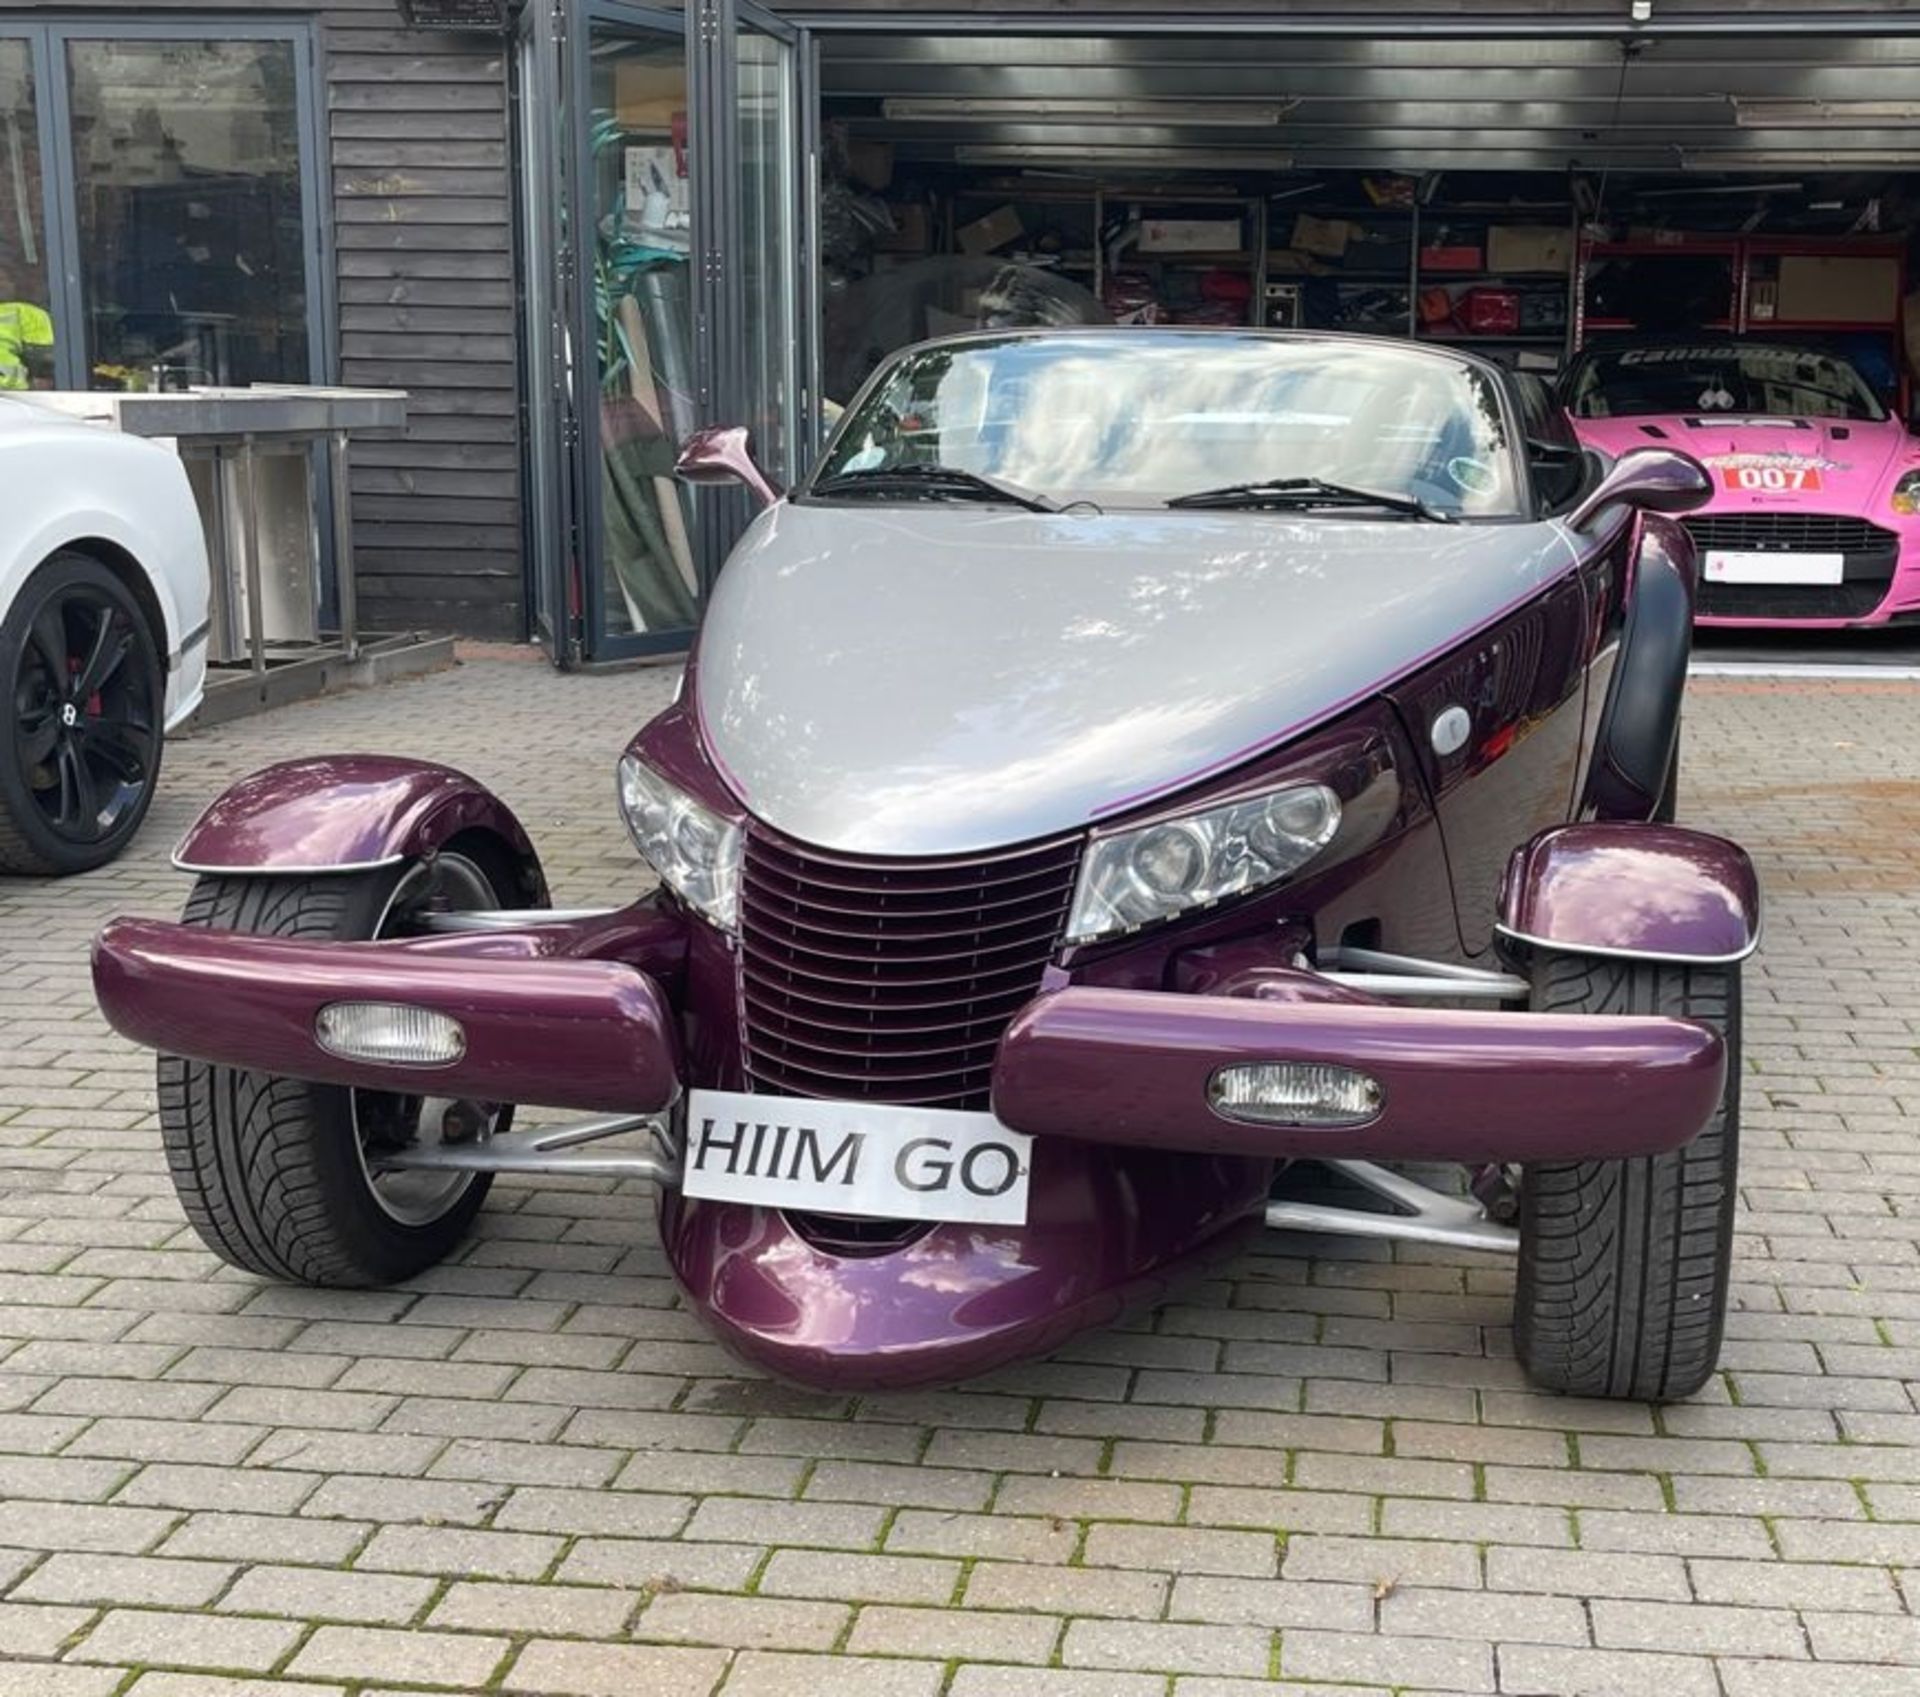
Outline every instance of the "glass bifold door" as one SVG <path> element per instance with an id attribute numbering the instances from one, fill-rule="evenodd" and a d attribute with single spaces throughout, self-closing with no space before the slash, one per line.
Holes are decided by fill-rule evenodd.
<path id="1" fill-rule="evenodd" d="M 696 491 L 672 479 L 673 458 L 689 433 L 709 423 L 747 424 L 762 463 L 777 483 L 792 479 L 810 432 L 802 186 L 811 152 L 811 51 L 803 33 L 741 0 L 696 0 L 685 15 L 593 0 L 567 11 L 527 7 L 521 35 L 521 136 L 529 398 L 529 524 L 538 629 L 562 662 L 611 660 L 684 647 L 721 559 L 751 514 L 737 490 Z"/>

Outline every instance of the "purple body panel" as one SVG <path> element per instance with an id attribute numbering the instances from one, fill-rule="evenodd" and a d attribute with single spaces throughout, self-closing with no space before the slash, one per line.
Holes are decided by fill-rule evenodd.
<path id="1" fill-rule="evenodd" d="M 1501 899 L 1501 931 L 1512 940 L 1547 943 L 1570 950 L 1672 960 L 1737 961 L 1753 950 L 1760 928 L 1760 898 L 1756 873 L 1745 851 L 1724 839 L 1680 827 L 1644 824 L 1593 823 L 1561 826 L 1541 833 L 1512 854 Z"/>
<path id="2" fill-rule="evenodd" d="M 563 959 L 507 952 L 515 940 L 498 936 L 388 943 L 306 942 L 123 918 L 109 923 L 94 944 L 95 992 L 104 1015 L 120 1034 L 160 1051 L 285 1076 L 374 1089 L 633 1113 L 665 1110 L 680 1091 L 674 1013 L 656 983 L 630 966 L 611 960 Z M 430 1067 L 383 1065 L 341 1058 L 318 1047 L 314 1019 L 324 1006 L 344 1000 L 398 1002 L 432 1009 L 458 1019 L 467 1034 L 466 1053 L 451 1065 Z M 474 945 L 463 956 L 448 948 L 455 940 Z"/>
<path id="3" fill-rule="evenodd" d="M 462 832 L 484 830 L 502 841 L 527 871 L 529 895 L 545 895 L 532 845 L 512 811 L 475 779 L 443 765 L 382 755 L 331 755 L 286 762 L 262 769 L 231 786 L 196 820 L 174 852 L 175 865 L 190 871 L 247 873 L 363 867 L 435 851 Z"/>
<path id="4" fill-rule="evenodd" d="M 1514 841 L 1565 819 L 1580 774 L 1589 600 L 1583 571 L 1558 584 L 1470 642 L 1391 687 L 1389 696 L 1401 715 L 1436 807 L 1464 949 L 1477 955 L 1487 948 L 1502 871 Z M 1460 746 L 1441 752 L 1434 744 L 1434 728 L 1444 714 L 1466 715 L 1469 730 Z"/>
<path id="5" fill-rule="evenodd" d="M 1020 1228 L 942 1224 L 890 1254 L 835 1256 L 814 1247 L 777 1211 L 660 1194 L 660 1227 L 668 1258 L 691 1304 L 736 1354 L 779 1377 L 825 1389 L 891 1390 L 956 1381 L 1055 1347 L 1079 1330 L 1113 1321 L 1131 1307 L 1160 1298 L 1172 1282 L 1238 1250 L 1262 1222 L 1272 1163 L 1231 1157 L 1199 1158 L 1145 1149 L 1114 1149 L 1058 1141 L 1035 1146 L 1028 1224 Z"/>
<path id="6" fill-rule="evenodd" d="M 1259 1156 L 1486 1161 L 1621 1157 L 1662 1152 L 1693 1139 L 1714 1112 L 1724 1086 L 1726 1059 L 1720 1037 L 1702 1026 L 1674 1019 L 1494 1013 L 1306 999 L 1209 997 L 1071 988 L 1032 1002 L 1004 1036 L 992 1091 L 995 1113 L 1008 1126 L 1038 1136 Z M 1206 1103 L 1207 1081 L 1224 1064 L 1287 1060 L 1338 1062 L 1378 1078 L 1386 1097 L 1379 1117 L 1362 1127 L 1318 1129 L 1249 1125 L 1221 1118 Z"/>

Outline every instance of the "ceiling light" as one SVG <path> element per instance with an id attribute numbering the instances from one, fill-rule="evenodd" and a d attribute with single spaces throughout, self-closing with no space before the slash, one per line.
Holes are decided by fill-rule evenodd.
<path id="1" fill-rule="evenodd" d="M 885 119 L 898 122 L 953 121 L 1132 126 L 1142 124 L 1165 123 L 1208 128 L 1273 128 L 1298 101 L 1255 103 L 1201 103 L 1170 100 L 1028 97 L 919 97 L 885 99 L 881 105 Z"/>
<path id="2" fill-rule="evenodd" d="M 1714 171 L 1734 173 L 1751 171 L 1806 170 L 1839 171 L 1886 169 L 1912 169 L 1920 160 L 1920 146 L 1912 153 L 1804 150 L 1756 149 L 1750 152 L 1705 152 L 1681 151 L 1680 169 L 1690 172 Z"/>
<path id="3" fill-rule="evenodd" d="M 954 151 L 954 162 L 965 165 L 1051 165 L 1120 166 L 1140 168 L 1283 171 L 1292 168 L 1293 156 L 1284 152 L 1234 152 L 1086 142 L 1009 145 L 958 146 Z"/>
<path id="4" fill-rule="evenodd" d="M 1733 95 L 1730 99 L 1738 128 L 1853 128 L 1873 124 L 1903 126 L 1920 125 L 1920 100 L 1892 100 L 1749 99 Z"/>

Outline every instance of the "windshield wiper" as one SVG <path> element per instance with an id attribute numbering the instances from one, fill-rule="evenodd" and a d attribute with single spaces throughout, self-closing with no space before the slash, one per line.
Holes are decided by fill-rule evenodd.
<path id="1" fill-rule="evenodd" d="M 1034 512 L 1054 512 L 1058 510 L 1052 502 L 986 476 L 958 468 L 929 464 L 915 464 L 844 472 L 816 479 L 807 492 L 815 496 L 884 492 L 889 486 L 937 498 L 948 497 L 1003 502 Z"/>
<path id="2" fill-rule="evenodd" d="M 1438 523 L 1454 523 L 1454 514 L 1421 498 L 1374 491 L 1312 477 L 1295 477 L 1229 485 L 1174 497 L 1165 502 L 1169 508 L 1228 509 L 1279 507 L 1372 506 Z"/>

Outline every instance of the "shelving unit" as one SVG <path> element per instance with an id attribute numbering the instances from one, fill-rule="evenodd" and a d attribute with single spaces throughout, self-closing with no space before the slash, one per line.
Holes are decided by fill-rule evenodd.
<path id="1" fill-rule="evenodd" d="M 1858 237 L 1823 238 L 1771 236 L 1717 237 L 1682 236 L 1655 240 L 1582 243 L 1575 281 L 1573 348 L 1578 349 L 1593 332 L 1637 330 L 1644 327 L 1634 319 L 1593 313 L 1591 299 L 1597 267 L 1612 262 L 1654 263 L 1662 259 L 1724 259 L 1728 268 L 1726 315 L 1702 322 L 1700 328 L 1741 336 L 1829 336 L 1852 334 L 1885 337 L 1895 369 L 1900 365 L 1901 304 L 1907 293 L 1906 243 L 1902 240 Z M 1780 289 L 1787 262 L 1864 261 L 1877 266 L 1883 306 L 1877 314 L 1819 316 L 1781 311 Z"/>
<path id="2" fill-rule="evenodd" d="M 1596 333 L 1652 328 L 1595 311 L 1594 284 L 1600 267 L 1626 261 L 1688 260 L 1697 293 L 1702 260 L 1726 267 L 1726 311 L 1689 320 L 1701 331 L 1735 335 L 1824 337 L 1870 335 L 1883 341 L 1894 369 L 1900 365 L 1900 310 L 1908 286 L 1905 244 L 1898 239 L 1670 233 L 1635 241 L 1599 242 L 1585 238 L 1571 202 L 1378 205 L 1301 198 L 1297 193 L 1245 194 L 1217 181 L 1185 188 L 1163 182 L 1065 182 L 1043 186 L 1004 177 L 954 190 L 942 200 L 941 246 L 956 251 L 958 229 L 995 205 L 1013 204 L 1030 234 L 1047 239 L 1052 266 L 1102 295 L 1114 272 L 1244 271 L 1248 277 L 1248 322 L 1273 323 L 1269 285 L 1299 284 L 1306 323 L 1457 345 L 1542 370 L 1560 363 Z M 1244 248 L 1154 255 L 1130 246 L 1118 261 L 1103 235 L 1122 210 L 1136 206 L 1157 217 L 1238 217 L 1247 236 Z M 1859 316 L 1812 316 L 1785 310 L 1810 292 L 1797 265 L 1821 261 L 1873 260 L 1886 267 L 1879 311 Z M 1495 233 L 1530 229 L 1563 233 L 1567 264 L 1535 268 L 1491 263 L 1513 238 Z M 1512 329 L 1474 329 L 1457 316 L 1474 289 L 1516 296 L 1522 322 Z M 1343 252 L 1305 253 L 1292 241 L 1301 215 L 1348 226 Z M 1436 251 L 1470 250 L 1474 263 L 1434 264 Z M 1450 297 L 1445 317 L 1434 292 Z"/>
<path id="3" fill-rule="evenodd" d="M 1105 181 L 1037 188 L 997 179 L 953 191 L 947 196 L 940 221 L 945 251 L 959 253 L 959 230 L 994 206 L 1010 205 L 1022 213 L 1023 225 L 1051 226 L 1050 234 L 1068 233 L 1072 238 L 1047 256 L 1050 266 L 1102 295 L 1109 276 L 1116 272 L 1182 270 L 1247 270 L 1251 289 L 1246 321 L 1257 324 L 1263 292 L 1266 249 L 1265 202 L 1260 196 L 1233 193 L 1214 187 L 1188 189 Z M 1135 205 L 1151 208 L 1163 216 L 1221 217 L 1230 211 L 1242 221 L 1246 245 L 1236 250 L 1152 254 L 1130 248 L 1119 265 L 1113 264 L 1101 235 L 1116 209 Z M 1023 251 L 1016 242 L 1004 256 L 1011 257 Z"/>
<path id="4" fill-rule="evenodd" d="M 1249 292 L 1245 318 L 1250 325 L 1262 323 L 1266 270 L 1266 204 L 1262 197 L 1214 191 L 1146 188 L 1101 184 L 1094 189 L 1095 244 L 1095 294 L 1103 296 L 1109 271 L 1248 270 Z M 1230 210 L 1240 220 L 1246 245 L 1237 251 L 1145 253 L 1135 244 L 1120 263 L 1111 265 L 1103 235 L 1114 206 L 1162 209 L 1163 215 L 1200 218 L 1217 217 Z"/>
<path id="5" fill-rule="evenodd" d="M 1345 222 L 1353 235 L 1343 255 L 1301 260 L 1293 249 L 1269 256 L 1269 273 L 1278 277 L 1283 266 L 1310 288 L 1316 281 L 1337 291 L 1336 327 L 1404 335 L 1416 340 L 1442 341 L 1520 359 L 1530 350 L 1566 350 L 1572 306 L 1573 211 L 1571 206 L 1468 205 L 1437 210 L 1416 203 L 1409 206 L 1312 206 L 1311 217 Z M 1515 227 L 1565 230 L 1566 265 L 1529 269 L 1488 265 L 1491 232 Z M 1476 330 L 1452 319 L 1472 290 L 1493 290 L 1517 296 L 1516 312 L 1537 321 L 1507 330 Z M 1434 264 L 1436 251 L 1472 250 L 1478 263 Z M 1385 292 L 1393 303 L 1390 313 L 1364 312 L 1365 297 Z M 1436 314 L 1436 290 L 1448 295 L 1446 317 Z M 1367 246 L 1392 257 L 1368 264 Z M 1347 302 L 1363 309 L 1350 313 Z"/>

